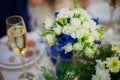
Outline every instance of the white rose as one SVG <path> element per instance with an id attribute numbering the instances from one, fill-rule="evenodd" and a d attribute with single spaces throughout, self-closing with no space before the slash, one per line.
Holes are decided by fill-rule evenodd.
<path id="1" fill-rule="evenodd" d="M 95 53 L 94 52 L 91 48 L 86 47 L 84 51 L 86 56 L 89 56 Z"/>
<path id="2" fill-rule="evenodd" d="M 50 46 L 54 44 L 54 41 L 55 35 L 51 34 L 47 34 L 46 37 L 47 40 L 50 45 Z"/>
<path id="3" fill-rule="evenodd" d="M 89 22 L 84 22 L 82 25 L 82 27 L 86 29 L 90 29 L 91 26 L 90 26 Z"/>
<path id="4" fill-rule="evenodd" d="M 74 12 L 76 14 L 80 14 L 80 12 L 81 14 L 80 9 L 74 9 L 73 13 Z"/>
<path id="5" fill-rule="evenodd" d="M 79 28 L 81 25 L 81 21 L 80 20 L 76 18 L 72 18 L 71 21 L 71 26 L 73 26 L 75 28 Z"/>
<path id="6" fill-rule="evenodd" d="M 78 38 L 82 38 L 83 37 L 83 33 L 82 30 L 78 30 L 76 33 L 76 37 Z"/>
<path id="7" fill-rule="evenodd" d="M 75 43 L 73 47 L 74 49 L 79 51 L 83 50 L 83 47 L 81 43 Z"/>
<path id="8" fill-rule="evenodd" d="M 71 35 L 71 37 L 75 39 L 76 37 L 76 33 L 74 31 Z"/>
<path id="9" fill-rule="evenodd" d="M 99 40 L 99 33 L 96 31 L 94 31 L 90 33 L 90 36 L 92 36 L 94 40 Z"/>
<path id="10" fill-rule="evenodd" d="M 57 18 L 66 18 L 70 17 L 70 18 L 74 16 L 74 13 L 71 13 L 73 12 L 68 9 L 70 8 L 63 8 L 63 10 L 62 8 L 60 12 L 57 16 Z"/>
<path id="11" fill-rule="evenodd" d="M 85 35 L 89 35 L 89 30 L 83 29 L 81 29 L 76 32 L 76 36 L 77 38 L 81 38 Z"/>
<path id="12" fill-rule="evenodd" d="M 86 11 L 81 8 L 79 10 L 82 16 L 83 16 L 87 19 L 91 19 L 92 18 Z"/>
<path id="13" fill-rule="evenodd" d="M 85 16 L 80 16 L 80 18 L 79 18 L 82 23 L 85 18 L 83 17 Z"/>
<path id="14" fill-rule="evenodd" d="M 57 24 L 57 26 L 58 27 L 54 28 L 54 32 L 58 35 L 60 35 L 62 32 L 62 27 L 61 26 Z"/>
<path id="15" fill-rule="evenodd" d="M 52 26 L 53 28 L 53 20 L 51 18 L 47 18 L 45 21 L 45 29 L 51 29 Z"/>
<path id="16" fill-rule="evenodd" d="M 72 44 L 70 43 L 67 44 L 67 45 L 62 48 L 65 49 L 66 54 L 67 52 L 71 52 L 73 47 L 72 48 Z"/>
<path id="17" fill-rule="evenodd" d="M 68 34 L 68 35 L 71 34 L 76 31 L 76 28 L 73 27 L 69 25 L 65 26 L 63 28 L 63 33 Z"/>
<path id="18" fill-rule="evenodd" d="M 93 43 L 95 39 L 93 36 L 89 36 L 87 40 L 86 41 L 86 42 L 91 43 Z"/>

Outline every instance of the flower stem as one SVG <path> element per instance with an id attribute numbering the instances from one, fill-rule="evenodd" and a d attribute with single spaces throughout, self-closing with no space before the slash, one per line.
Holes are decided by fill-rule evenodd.
<path id="1" fill-rule="evenodd" d="M 74 0 L 74 8 L 78 8 L 79 6 L 78 0 Z"/>

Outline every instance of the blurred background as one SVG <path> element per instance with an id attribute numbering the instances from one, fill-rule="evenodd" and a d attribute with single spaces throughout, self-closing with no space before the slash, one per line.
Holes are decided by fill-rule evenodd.
<path id="1" fill-rule="evenodd" d="M 11 0 L 13 1 L 5 0 L 1 0 L 0 3 L 0 12 L 1 10 L 0 17 L 0 37 L 4 37 L 2 36 L 6 35 L 6 27 L 5 20 L 10 16 L 15 15 L 19 15 L 23 16 L 24 19 L 27 27 L 27 30 L 28 32 L 36 29 L 37 28 L 41 29 L 42 25 L 43 21 L 44 23 L 45 18 L 49 17 L 53 15 L 55 11 L 59 11 L 61 8 L 66 7 L 71 7 L 73 4 L 73 0 L 41 0 Z M 100 22 L 105 25 L 105 29 L 107 30 L 109 28 L 115 28 L 113 29 L 119 31 L 118 28 L 119 28 L 118 25 L 120 22 L 120 0 L 78 0 L 80 4 L 80 7 L 86 9 L 91 16 L 99 18 Z"/>
<path id="2" fill-rule="evenodd" d="M 99 18 L 100 23 L 105 26 L 105 30 L 106 30 L 105 36 L 106 36 L 108 37 L 104 37 L 108 40 L 111 40 L 112 38 L 115 39 L 113 38 L 117 39 L 116 38 L 118 39 L 118 37 L 120 34 L 120 0 L 78 0 L 80 4 L 80 7 L 84 9 L 86 9 L 86 10 L 92 17 Z M 44 22 L 45 18 L 49 17 L 53 15 L 54 15 L 55 10 L 56 11 L 58 11 L 62 8 L 67 7 L 69 8 L 73 6 L 73 0 L 59 0 L 61 1 L 57 0 L 30 0 L 30 3 L 28 9 L 29 7 L 29 14 L 31 18 L 30 23 L 31 29 L 33 30 L 37 28 L 41 29 L 42 31 L 41 27 L 43 22 Z M 38 4 L 41 1 L 44 3 Z"/>

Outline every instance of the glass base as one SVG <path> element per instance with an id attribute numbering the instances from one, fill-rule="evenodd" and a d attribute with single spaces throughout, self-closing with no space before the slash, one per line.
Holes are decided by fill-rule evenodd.
<path id="1" fill-rule="evenodd" d="M 23 74 L 19 76 L 19 80 L 35 80 L 35 76 L 34 75 L 30 73 L 26 73 L 26 75 Z"/>

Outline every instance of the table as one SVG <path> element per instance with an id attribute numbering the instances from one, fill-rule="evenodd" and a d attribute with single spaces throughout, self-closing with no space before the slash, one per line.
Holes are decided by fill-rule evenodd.
<path id="1" fill-rule="evenodd" d="M 45 52 L 41 58 L 36 62 L 26 68 L 26 72 L 29 72 L 34 74 L 36 79 L 34 80 L 37 80 L 41 75 L 41 71 L 39 70 L 41 66 L 46 66 L 50 68 L 51 69 L 55 70 L 55 66 L 51 63 L 50 58 L 47 54 L 47 52 Z M 18 80 L 18 78 L 23 72 L 23 70 L 21 69 L 16 69 L 14 70 L 10 69 L 6 69 L 0 68 L 4 78 L 4 80 Z M 37 33 L 35 32 L 37 31 L 34 31 L 28 34 L 32 34 L 30 35 L 33 36 L 39 37 Z"/>

